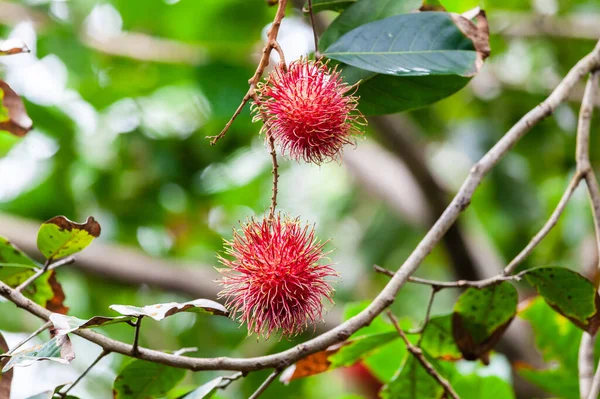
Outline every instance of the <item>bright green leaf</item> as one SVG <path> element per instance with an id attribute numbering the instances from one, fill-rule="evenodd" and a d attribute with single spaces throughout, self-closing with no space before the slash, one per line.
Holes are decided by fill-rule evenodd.
<path id="1" fill-rule="evenodd" d="M 452 384 L 453 388 L 461 399 L 481 399 L 485 398 L 504 399 L 514 399 L 515 397 L 513 390 L 509 383 L 496 376 L 481 376 L 474 374 L 464 376 L 457 376 L 453 379 Z"/>
<path id="2" fill-rule="evenodd" d="M 380 396 L 384 399 L 441 399 L 444 389 L 423 367 L 414 356 L 409 356 L 401 368 L 391 381 L 383 387 Z"/>
<path id="3" fill-rule="evenodd" d="M 551 307 L 581 328 L 593 335 L 597 331 L 600 326 L 600 315 L 598 307 L 600 303 L 600 298 L 592 282 L 573 270 L 561 267 L 540 267 L 528 271 L 525 276 L 527 280 L 547 302 Z"/>
<path id="4" fill-rule="evenodd" d="M 154 363 L 141 360 L 134 360 L 125 367 L 117 376 L 114 382 L 113 389 L 114 399 L 144 399 L 164 396 L 184 378 L 186 370 L 167 366 L 162 364 Z"/>
<path id="5" fill-rule="evenodd" d="M 338 352 L 329 357 L 331 364 L 330 368 L 332 369 L 337 367 L 350 366 L 354 364 L 364 356 L 376 349 L 394 340 L 399 339 L 399 334 L 395 331 L 387 332 L 359 337 L 353 340 L 349 341 L 348 345 L 342 346 Z"/>
<path id="6" fill-rule="evenodd" d="M 447 315 L 432 317 L 425 328 L 421 342 L 421 348 L 429 354 L 432 358 L 447 360 L 456 360 L 462 358 L 462 355 L 455 342 L 452 333 L 452 314 L 447 314 Z"/>
<path id="7" fill-rule="evenodd" d="M 319 50 L 324 51 L 346 33 L 365 24 L 383 19 L 389 17 L 410 12 L 416 10 L 420 5 L 420 0 L 360 0 L 354 3 L 344 12 L 333 21 L 327 29 L 321 36 L 319 40 Z"/>
<path id="8" fill-rule="evenodd" d="M 491 350 L 498 341 L 516 314 L 518 299 L 518 295 L 514 286 L 508 282 L 503 282 L 482 288 L 471 287 L 463 292 L 455 305 L 452 322 L 453 335 L 459 349 L 467 360 L 476 360 Z"/>
<path id="9" fill-rule="evenodd" d="M 468 77 L 475 75 L 481 65 L 482 59 L 487 56 L 487 40 L 478 36 L 468 37 L 464 31 L 471 22 L 462 17 L 442 12 L 424 12 L 422 13 L 397 15 L 363 25 L 348 32 L 325 50 L 324 55 L 328 57 L 365 70 L 388 75 L 404 76 L 453 75 Z M 477 32 L 477 28 L 472 28 L 468 33 Z"/>
<path id="10" fill-rule="evenodd" d="M 79 252 L 85 248 L 96 238 L 100 236 L 101 229 L 100 226 L 93 217 L 89 217 L 86 223 L 81 224 L 73 222 L 62 216 L 57 216 L 42 224 L 38 233 L 37 242 L 38 248 L 47 259 L 52 260 L 60 259 L 73 254 Z"/>
<path id="11" fill-rule="evenodd" d="M 558 396 L 562 399 L 579 399 L 579 385 L 577 377 L 573 378 L 570 372 L 564 368 L 541 370 L 537 370 L 527 367 L 517 367 L 517 372 L 528 381 L 545 391 Z"/>

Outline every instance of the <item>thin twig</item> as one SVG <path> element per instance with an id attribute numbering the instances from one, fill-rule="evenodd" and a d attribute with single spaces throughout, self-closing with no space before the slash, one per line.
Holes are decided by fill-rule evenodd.
<path id="1" fill-rule="evenodd" d="M 5 355 L 9 355 L 13 353 L 19 348 L 41 333 L 47 329 L 52 326 L 52 323 L 48 321 L 39 328 L 29 335 L 28 337 L 21 341 L 16 345 L 9 351 Z"/>
<path id="2" fill-rule="evenodd" d="M 228 376 L 222 376 L 222 383 L 217 387 L 220 389 L 224 389 L 229 386 L 232 382 L 237 380 L 247 375 L 247 373 L 243 372 L 238 372 Z"/>
<path id="3" fill-rule="evenodd" d="M 485 279 L 473 281 L 467 280 L 462 280 L 447 282 L 425 279 L 412 276 L 408 278 L 408 282 L 424 285 L 427 285 L 438 290 L 448 288 L 463 288 L 468 287 L 483 288 L 504 281 L 520 281 L 522 277 L 527 271 L 523 271 L 517 274 L 505 276 L 501 274 Z M 393 278 L 396 273 L 375 264 L 373 267 L 375 271 Z"/>
<path id="4" fill-rule="evenodd" d="M 459 397 L 447 380 L 437 372 L 433 366 L 425 357 L 422 350 L 418 347 L 413 345 L 408 339 L 406 335 L 399 325 L 397 320 L 393 314 L 388 310 L 387 315 L 405 344 L 408 350 L 424 368 L 444 389 L 449 396 L 454 399 L 460 399 Z"/>
<path id="5" fill-rule="evenodd" d="M 458 218 L 462 211 L 467 208 L 474 193 L 485 177 L 532 127 L 550 115 L 560 104 L 566 100 L 578 82 L 591 71 L 600 66 L 600 43 L 595 46 L 593 51 L 583 58 L 574 66 L 546 100 L 525 115 L 474 165 L 465 181 L 447 208 L 384 288 L 363 311 L 334 328 L 314 338 L 281 352 L 269 355 L 251 358 L 193 358 L 175 355 L 139 347 L 137 358 L 174 367 L 184 368 L 196 371 L 205 370 L 221 370 L 252 371 L 271 368 L 282 368 L 310 355 L 345 340 L 356 331 L 369 324 L 388 307 L 393 303 L 397 294 Z M 47 321 L 51 312 L 31 301 L 0 281 L 0 295 L 19 307 Z M 130 356 L 132 355 L 132 346 L 109 338 L 90 330 L 80 330 L 73 333 L 110 351 Z"/>
<path id="6" fill-rule="evenodd" d="M 600 257 L 600 191 L 596 177 L 590 161 L 590 132 L 594 106 L 597 95 L 600 72 L 596 70 L 591 73 L 586 84 L 579 115 L 577 133 L 576 155 L 577 171 L 584 177 L 589 195 L 594 223 L 598 257 Z M 579 349 L 578 358 L 580 397 L 584 398 L 588 397 L 596 399 L 600 390 L 600 380 L 597 375 L 600 371 L 600 364 L 592 380 L 592 375 L 594 367 L 594 349 L 595 337 L 584 332 Z M 600 268 L 600 261 L 598 267 Z"/>
<path id="7" fill-rule="evenodd" d="M 268 377 L 259 387 L 249 398 L 250 399 L 255 399 L 259 397 L 279 375 L 282 371 L 282 369 L 278 368 L 273 370 L 273 371 Z"/>
<path id="8" fill-rule="evenodd" d="M 59 393 L 58 395 L 63 398 L 65 398 L 68 393 L 69 392 L 80 382 L 97 363 L 106 356 L 110 354 L 110 351 L 104 350 L 99 354 L 99 355 L 73 383 L 64 391 Z"/>
<path id="9" fill-rule="evenodd" d="M 276 49 L 280 56 L 280 62 L 286 63 L 282 52 L 277 40 L 277 38 L 282 21 L 285 15 L 285 11 L 287 0 L 279 0 L 278 6 L 274 20 L 270 28 L 267 33 L 267 41 L 265 46 L 262 51 L 262 55 L 254 75 L 252 77 L 249 81 L 250 86 L 242 101 L 231 118 L 227 123 L 222 131 L 217 136 L 207 136 L 207 139 L 211 139 L 210 144 L 215 145 L 220 139 L 224 137 L 236 118 L 250 99 L 254 97 L 256 87 L 269 63 L 270 56 L 273 49 Z"/>
<path id="10" fill-rule="evenodd" d="M 310 18 L 312 31 L 313 31 L 314 44 L 315 50 L 315 57 L 318 61 L 322 56 L 320 54 L 318 47 L 318 34 L 316 28 L 315 17 L 313 7 L 312 0 L 308 0 L 308 11 Z"/>
<path id="11" fill-rule="evenodd" d="M 422 334 L 426 327 L 429 322 L 433 303 L 436 295 L 442 288 L 438 286 L 431 285 L 431 291 L 426 310 L 425 316 L 423 321 L 420 327 L 412 330 L 407 331 L 408 334 Z M 416 346 L 420 346 L 420 342 L 423 336 L 420 336 L 418 345 Z"/>
<path id="12" fill-rule="evenodd" d="M 137 357 L 139 354 L 139 337 L 141 325 L 142 320 L 144 316 L 139 316 L 135 324 L 135 332 L 132 350 L 131 352 L 133 356 L 133 357 Z"/>
<path id="13" fill-rule="evenodd" d="M 68 264 L 71 264 L 76 260 L 72 257 L 67 257 L 56 262 L 52 263 L 51 259 L 47 260 L 42 268 L 38 270 L 35 274 L 31 276 L 25 281 L 16 288 L 17 292 L 21 292 L 46 272 Z"/>
<path id="14" fill-rule="evenodd" d="M 542 241 L 558 222 L 568 203 L 583 177 L 582 173 L 576 172 L 562 196 L 557 206 L 549 218 L 540 230 L 531 240 L 523 250 L 507 265 L 503 271 L 503 275 L 509 275 L 514 272 L 515 268 L 528 257 L 535 248 Z"/>

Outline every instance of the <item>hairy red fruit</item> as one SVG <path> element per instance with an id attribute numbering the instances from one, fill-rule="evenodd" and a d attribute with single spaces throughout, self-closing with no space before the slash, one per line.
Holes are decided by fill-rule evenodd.
<path id="1" fill-rule="evenodd" d="M 256 113 L 254 120 L 267 119 L 262 131 L 272 136 L 284 153 L 294 159 L 319 164 L 339 158 L 344 144 L 354 144 L 353 135 L 361 133 L 360 126 L 366 124 L 364 117 L 357 109 L 358 98 L 351 93 L 356 88 L 344 83 L 336 69 L 330 70 L 327 65 L 319 61 L 301 59 L 291 63 L 288 68 L 280 65 L 275 68 L 264 83 L 260 83 L 257 88 L 258 100 L 252 107 Z"/>
<path id="2" fill-rule="evenodd" d="M 218 296 L 226 298 L 226 305 L 233 314 L 238 316 L 239 322 L 248 324 L 248 335 L 255 333 L 268 338 L 274 331 L 280 331 L 283 336 L 292 337 L 300 333 L 309 325 L 322 318 L 323 308 L 322 298 L 331 300 L 333 289 L 327 280 L 337 274 L 327 261 L 323 252 L 324 243 L 319 242 L 315 237 L 313 227 L 301 224 L 300 220 L 278 215 L 271 222 L 267 217 L 259 221 L 252 219 L 242 225 L 241 231 L 234 231 L 233 240 L 225 242 L 225 252 L 230 258 L 218 256 L 220 263 L 226 267 L 218 270 L 223 276 L 218 282 L 224 287 Z"/>

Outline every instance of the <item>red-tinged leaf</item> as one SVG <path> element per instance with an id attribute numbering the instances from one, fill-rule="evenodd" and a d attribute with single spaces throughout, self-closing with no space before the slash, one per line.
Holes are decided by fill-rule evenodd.
<path id="1" fill-rule="evenodd" d="M 54 295 L 53 297 L 49 299 L 46 303 L 46 308 L 54 313 L 64 314 L 67 315 L 69 308 L 64 305 L 65 298 L 65 294 L 60 283 L 56 280 L 56 274 L 53 270 L 48 281 Z"/>
<path id="2" fill-rule="evenodd" d="M 472 287 L 464 291 L 459 298 L 454 308 L 452 319 L 452 331 L 456 344 L 466 360 L 475 360 L 480 358 L 485 362 L 489 351 L 495 346 L 515 316 L 517 311 L 518 295 L 516 290 L 508 281 L 482 288 Z"/>
<path id="3" fill-rule="evenodd" d="M 285 384 L 297 379 L 319 374 L 329 370 L 331 365 L 330 357 L 338 352 L 343 346 L 348 344 L 348 342 L 338 344 L 334 345 L 322 351 L 307 356 L 285 370 L 280 377 L 280 381 Z"/>
<path id="4" fill-rule="evenodd" d="M 11 55 L 25 53 L 29 53 L 30 49 L 27 46 L 22 40 L 14 38 L 4 40 L 0 42 L 0 55 Z"/>
<path id="5" fill-rule="evenodd" d="M 23 102 L 18 94 L 17 94 L 10 88 L 6 82 L 0 80 L 0 87 L 2 103 L 0 110 L 0 130 L 3 130 L 20 137 L 24 135 L 31 130 L 33 123 L 27 114 Z"/>

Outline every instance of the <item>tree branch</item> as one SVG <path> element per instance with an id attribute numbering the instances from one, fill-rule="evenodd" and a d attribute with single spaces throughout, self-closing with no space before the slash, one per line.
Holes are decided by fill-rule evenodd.
<path id="1" fill-rule="evenodd" d="M 375 298 L 368 307 L 355 316 L 324 334 L 286 350 L 275 354 L 246 359 L 222 357 L 216 358 L 188 358 L 139 347 L 138 358 L 172 366 L 194 370 L 226 370 L 249 371 L 271 368 L 282 369 L 300 359 L 347 339 L 352 333 L 369 324 L 390 305 L 394 302 L 396 295 L 457 219 L 463 210 L 467 208 L 475 191 L 489 172 L 516 144 L 533 126 L 547 117 L 566 99 L 569 93 L 581 78 L 600 65 L 600 42 L 592 52 L 579 61 L 569 72 L 547 99 L 520 119 L 473 167 L 462 186 L 447 208 L 384 288 Z M 51 312 L 29 300 L 3 283 L 0 283 L 0 295 L 31 313 L 47 321 Z M 92 331 L 81 330 L 74 333 L 109 351 L 129 355 L 133 352 L 132 346 L 106 337 Z"/>
<path id="2" fill-rule="evenodd" d="M 413 345 L 408 339 L 406 335 L 399 325 L 397 320 L 389 310 L 387 314 L 393 325 L 404 342 L 408 350 L 431 376 L 441 385 L 449 396 L 454 399 L 460 399 L 458 395 L 447 380 L 437 372 L 433 366 L 425 357 L 422 350 L 418 347 Z"/>
<path id="3" fill-rule="evenodd" d="M 282 370 L 283 369 L 275 369 L 253 394 L 248 398 L 250 399 L 254 399 L 258 398 L 261 394 L 265 392 L 269 385 L 281 374 Z"/>
<path id="4" fill-rule="evenodd" d="M 278 0 L 278 6 L 274 20 L 267 33 L 267 42 L 263 48 L 262 55 L 254 75 L 250 78 L 249 83 L 250 87 L 244 96 L 241 103 L 231 118 L 227 123 L 222 131 L 218 135 L 206 137 L 210 140 L 211 145 L 215 145 L 221 138 L 223 138 L 243 108 L 251 98 L 255 98 L 255 89 L 269 63 L 270 56 L 273 49 L 276 49 L 280 56 L 280 63 L 285 65 L 284 55 L 277 41 L 277 38 L 282 21 L 285 15 L 285 9 L 287 4 L 287 0 Z M 263 122 L 266 124 L 267 120 L 263 118 Z"/>

